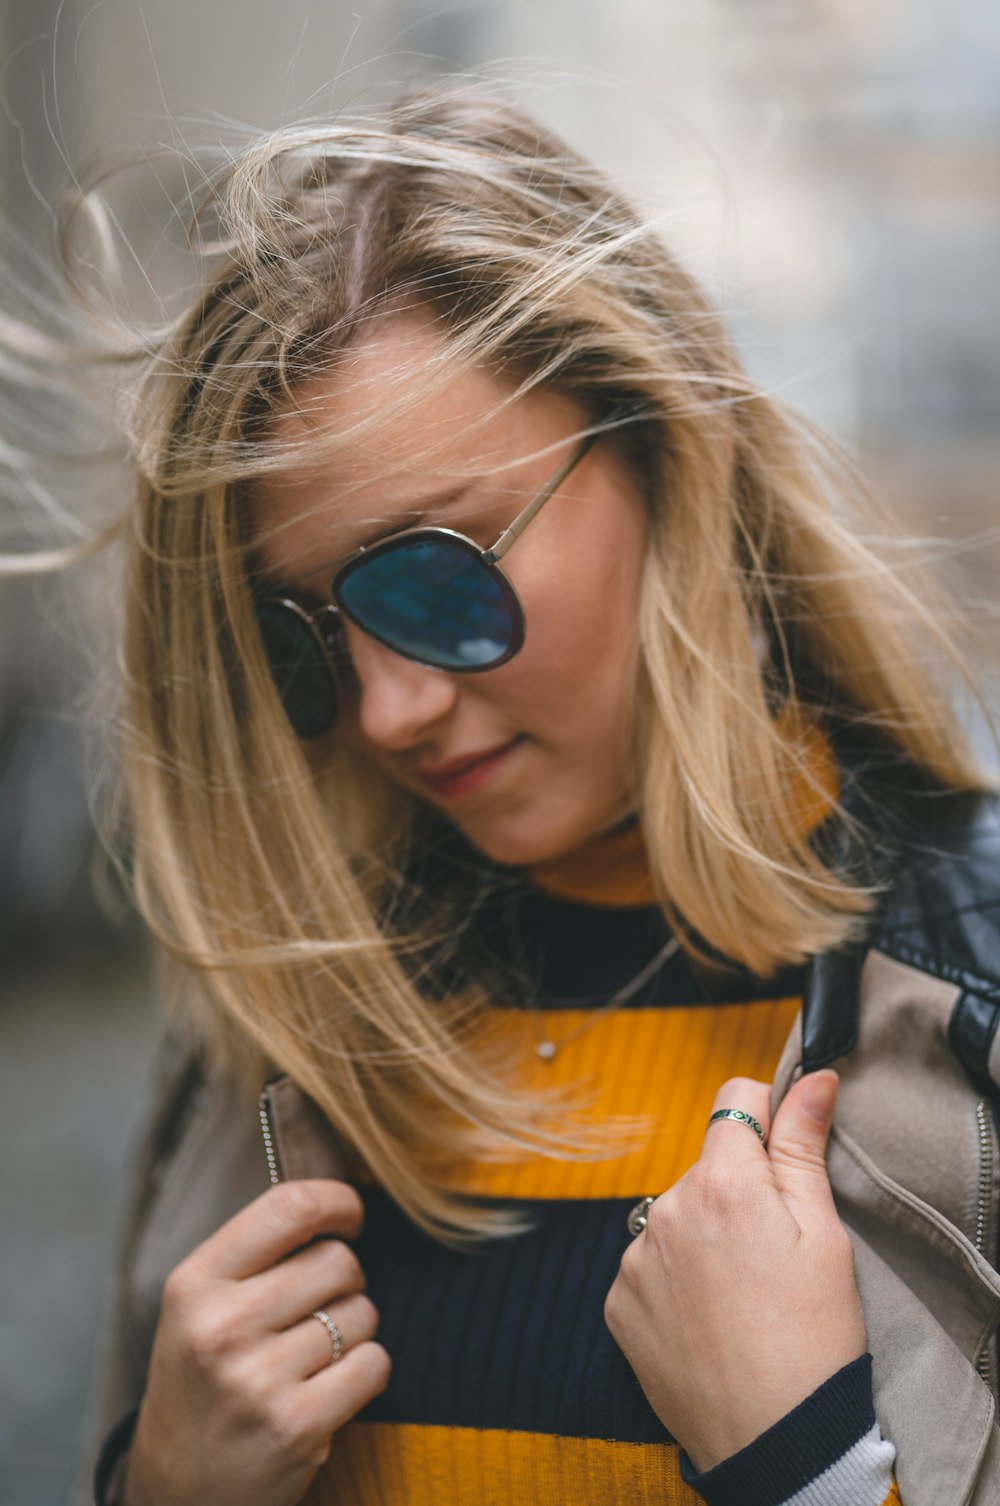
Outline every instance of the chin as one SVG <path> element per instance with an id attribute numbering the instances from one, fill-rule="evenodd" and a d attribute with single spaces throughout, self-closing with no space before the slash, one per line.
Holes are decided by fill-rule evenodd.
<path id="1" fill-rule="evenodd" d="M 599 821 L 588 822 L 579 818 L 541 821 L 526 811 L 500 819 L 462 822 L 458 823 L 469 842 L 492 861 L 511 867 L 532 866 L 562 857 L 587 841 L 608 823 Z"/>

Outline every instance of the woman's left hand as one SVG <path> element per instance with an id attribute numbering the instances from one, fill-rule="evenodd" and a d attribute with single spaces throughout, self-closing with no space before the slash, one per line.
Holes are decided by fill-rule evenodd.
<path id="1" fill-rule="evenodd" d="M 824 1161 L 838 1078 L 829 1070 L 805 1075 L 786 1094 L 769 1129 L 769 1085 L 747 1078 L 730 1078 L 718 1092 L 713 1107 L 744 1109 L 759 1121 L 768 1137 L 767 1148 L 748 1125 L 725 1118 L 709 1125 L 699 1161 L 650 1206 L 646 1229 L 627 1247 L 605 1305 L 606 1323 L 633 1369 L 652 1408 L 700 1472 L 707 1470 L 751 1442 L 867 1347 L 864 1319 L 855 1280 L 852 1245 L 835 1207 Z"/>

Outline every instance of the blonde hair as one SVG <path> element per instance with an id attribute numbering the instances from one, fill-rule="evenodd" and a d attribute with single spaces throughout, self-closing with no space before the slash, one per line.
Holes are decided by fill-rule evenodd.
<path id="1" fill-rule="evenodd" d="M 202 980 L 203 1030 L 222 1062 L 238 1042 L 292 1075 L 405 1210 L 438 1238 L 458 1242 L 514 1225 L 446 1188 L 438 1172 L 450 1157 L 509 1146 L 556 1155 L 588 1154 L 572 1124 L 516 1090 L 501 1054 L 486 1052 L 476 1028 L 489 988 L 473 971 L 442 999 L 425 985 L 463 917 L 469 896 L 406 889 L 412 856 L 443 840 L 443 820 L 330 735 L 307 745 L 291 733 L 270 679 L 255 621 L 248 558 L 253 485 L 266 475 L 335 455 L 350 436 L 320 431 L 290 439 L 273 422 L 338 362 L 386 307 L 415 305 L 434 314 L 446 339 L 421 388 L 478 365 L 505 377 L 512 400 L 539 388 L 572 396 L 593 426 L 608 427 L 647 489 L 650 529 L 641 596 L 630 770 L 658 898 L 691 947 L 710 948 L 762 975 L 840 944 L 862 927 L 872 895 L 820 853 L 802 820 L 803 790 L 826 798 L 813 753 L 818 718 L 853 724 L 929 788 L 982 787 L 984 780 L 914 647 L 913 632 L 951 653 L 937 616 L 911 581 L 885 568 L 847 522 L 870 501 L 855 468 L 828 438 L 753 386 L 711 302 L 654 233 L 593 167 L 489 91 L 439 84 L 387 109 L 380 118 L 283 130 L 254 142 L 213 180 L 199 217 L 214 233 L 213 269 L 195 306 L 154 353 L 130 412 L 139 491 L 127 542 L 124 764 L 133 886 L 144 917 L 168 950 Z"/>

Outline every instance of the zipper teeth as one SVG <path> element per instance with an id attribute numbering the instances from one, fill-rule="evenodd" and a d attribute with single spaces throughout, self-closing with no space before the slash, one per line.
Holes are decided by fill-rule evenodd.
<path id="1" fill-rule="evenodd" d="M 262 1093 L 259 1102 L 259 1117 L 270 1182 L 273 1185 L 278 1185 L 281 1180 L 279 1172 L 266 1093 Z"/>
<path id="2" fill-rule="evenodd" d="M 974 1242 L 977 1250 L 985 1254 L 986 1224 L 986 1213 L 988 1201 L 988 1192 L 992 1176 L 992 1145 L 987 1118 L 985 1101 L 981 1100 L 976 1103 L 976 1114 L 980 1153 L 980 1171 Z"/>
<path id="3" fill-rule="evenodd" d="M 993 1168 L 993 1149 L 986 1103 L 982 1099 L 976 1103 L 976 1112 L 980 1157 L 980 1170 L 974 1241 L 976 1249 L 984 1255 L 987 1234 L 986 1219 Z M 987 1343 L 976 1358 L 976 1370 L 986 1384 L 991 1386 L 992 1380 L 989 1343 Z"/>

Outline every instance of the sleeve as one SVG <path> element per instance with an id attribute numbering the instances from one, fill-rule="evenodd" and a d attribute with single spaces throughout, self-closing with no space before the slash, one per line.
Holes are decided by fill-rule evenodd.
<path id="1" fill-rule="evenodd" d="M 680 1453 L 681 1477 L 711 1506 L 743 1506 L 750 1500 L 757 1506 L 845 1506 L 903 1506 L 894 1475 L 895 1448 L 883 1438 L 874 1411 L 872 1392 L 872 1356 L 868 1352 L 834 1374 L 790 1412 L 744 1448 L 707 1471 L 698 1474 L 685 1452 Z"/>
<path id="2" fill-rule="evenodd" d="M 255 1099 L 241 1075 L 206 1070 L 190 1035 L 177 1025 L 159 1055 L 151 1107 L 133 1164 L 129 1205 L 120 1241 L 113 1288 L 102 1325 L 103 1351 L 93 1398 L 89 1440 L 79 1475 L 77 1506 L 93 1506 L 96 1461 L 105 1498 L 100 1506 L 116 1506 L 132 1433 L 125 1419 L 137 1410 L 144 1390 L 165 1280 L 181 1260 L 270 1184 Z"/>
<path id="3" fill-rule="evenodd" d="M 169 1031 L 156 1054 L 151 1076 L 151 1088 L 142 1123 L 129 1157 L 129 1189 L 118 1232 L 116 1256 L 102 1308 L 101 1341 L 90 1398 L 86 1434 L 72 1499 L 76 1506 L 91 1506 L 99 1480 L 99 1506 L 116 1506 L 124 1463 L 144 1385 L 151 1335 L 139 1332 L 129 1299 L 129 1272 L 137 1236 L 155 1192 L 158 1167 L 175 1136 L 201 1070 L 188 1042 L 177 1032 Z"/>

